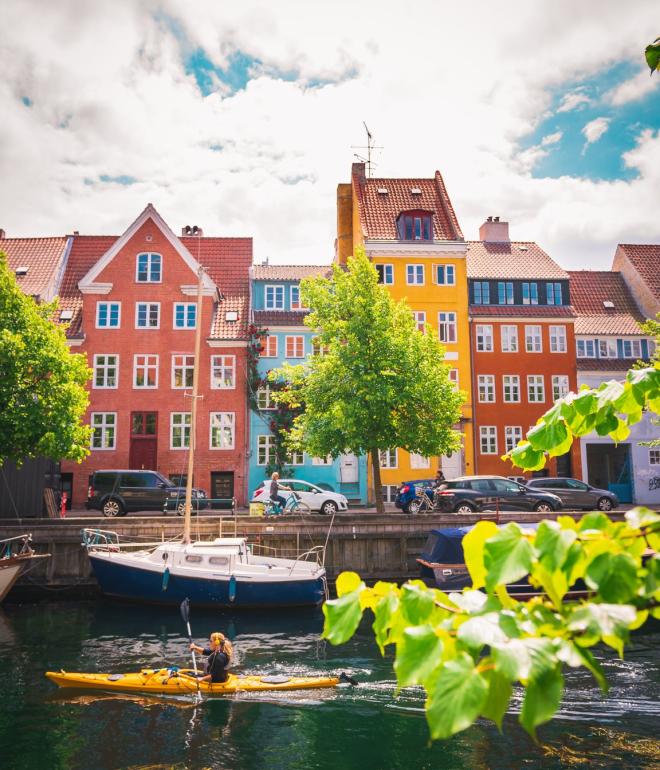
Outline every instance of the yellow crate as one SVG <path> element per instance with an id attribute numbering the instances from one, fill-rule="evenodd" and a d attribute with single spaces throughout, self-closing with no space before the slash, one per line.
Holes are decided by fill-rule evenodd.
<path id="1" fill-rule="evenodd" d="M 249 506 L 249 516 L 264 516 L 265 507 L 263 503 L 256 502 L 252 502 Z"/>

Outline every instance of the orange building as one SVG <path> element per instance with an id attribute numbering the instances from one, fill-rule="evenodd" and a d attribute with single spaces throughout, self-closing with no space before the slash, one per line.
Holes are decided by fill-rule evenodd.
<path id="1" fill-rule="evenodd" d="M 577 388 L 574 324 L 576 314 L 570 303 L 569 276 L 535 242 L 510 242 L 508 223 L 490 217 L 480 228 L 480 241 L 469 243 L 467 258 L 474 411 L 475 473 L 523 477 L 522 472 L 500 457 L 516 445 L 556 399 Z M 570 453 L 548 461 L 546 468 L 549 475 L 581 477 L 580 444 L 576 441 Z"/>

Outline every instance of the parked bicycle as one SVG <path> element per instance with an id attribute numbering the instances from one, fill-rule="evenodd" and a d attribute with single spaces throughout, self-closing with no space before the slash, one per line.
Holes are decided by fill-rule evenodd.
<path id="1" fill-rule="evenodd" d="M 408 503 L 408 513 L 413 515 L 420 514 L 424 514 L 441 508 L 438 501 L 438 495 L 439 491 L 445 489 L 445 484 L 434 487 L 416 487 L 415 492 L 415 498 Z"/>
<path id="2" fill-rule="evenodd" d="M 307 514 L 311 513 L 311 509 L 309 505 L 303 501 L 295 491 L 292 491 L 283 506 L 278 502 L 271 500 L 267 502 L 264 513 L 265 516 L 273 516 L 297 513 L 302 514 Z"/>

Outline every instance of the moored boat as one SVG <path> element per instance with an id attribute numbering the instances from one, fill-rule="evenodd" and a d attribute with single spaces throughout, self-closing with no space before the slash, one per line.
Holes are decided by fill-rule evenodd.
<path id="1" fill-rule="evenodd" d="M 26 567 L 41 559 L 48 558 L 49 554 L 36 554 L 31 545 L 32 539 L 31 533 L 11 538 L 0 540 L 0 602 L 2 602 Z"/>

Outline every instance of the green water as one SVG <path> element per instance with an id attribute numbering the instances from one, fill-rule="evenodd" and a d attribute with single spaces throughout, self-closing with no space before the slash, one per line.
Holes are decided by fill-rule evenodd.
<path id="1" fill-rule="evenodd" d="M 348 645 L 335 649 L 320 640 L 321 612 L 227 614 L 192 610 L 193 633 L 200 639 L 212 630 L 222 630 L 235 641 L 235 672 L 309 675 L 346 670 L 361 681 L 360 687 L 255 696 L 250 694 L 204 702 L 198 707 L 188 700 L 147 699 L 132 696 L 64 695 L 42 676 L 46 669 L 78 671 L 126 671 L 154 665 L 187 664 L 187 645 L 178 611 L 101 602 L 9 604 L 0 613 L 0 768 L 91 768 L 101 770 L 116 768 L 295 768 L 306 769 L 432 768 L 436 770 L 479 770 L 487 768 L 660 768 L 657 736 L 660 656 L 655 635 L 639 635 L 624 663 L 603 651 L 600 656 L 613 686 L 608 699 L 602 700 L 589 677 L 581 672 L 568 671 L 567 691 L 559 718 L 539 731 L 543 746 L 534 745 L 516 723 L 516 700 L 502 735 L 486 721 L 450 740 L 429 745 L 421 690 L 409 689 L 396 698 L 390 659 L 381 659 L 366 626 Z"/>

